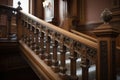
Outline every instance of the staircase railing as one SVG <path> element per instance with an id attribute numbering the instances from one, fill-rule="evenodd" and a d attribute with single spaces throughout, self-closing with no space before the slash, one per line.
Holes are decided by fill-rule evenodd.
<path id="1" fill-rule="evenodd" d="M 32 49 L 36 55 L 38 55 L 41 59 L 45 61 L 46 64 L 50 66 L 53 70 L 53 71 L 58 73 L 64 78 L 68 79 L 68 77 L 69 75 L 69 79 L 75 80 L 79 78 L 77 77 L 76 73 L 77 69 L 76 68 L 76 62 L 79 57 L 81 60 L 80 64 L 79 64 L 83 70 L 82 73 L 83 76 L 87 76 L 81 78 L 86 78 L 88 75 L 88 71 L 89 67 L 91 64 L 95 64 L 96 58 L 97 49 L 97 44 L 96 40 L 91 41 L 86 38 L 76 35 L 70 32 L 53 25 L 46 22 L 30 14 L 25 13 L 22 11 L 20 11 L 21 15 L 21 21 L 18 22 L 21 22 L 20 29 L 21 27 L 20 34 L 20 39 L 22 39 L 21 41 L 25 43 L 28 47 Z M 67 69 L 66 64 L 66 58 L 67 52 L 70 52 L 69 56 L 70 62 L 70 74 L 68 75 L 66 73 Z M 59 51 L 60 55 L 58 57 L 58 53 Z M 86 80 L 88 79 L 84 79 L 82 80 Z M 61 59 L 58 59 L 59 58 Z"/>
<path id="2" fill-rule="evenodd" d="M 83 34 L 77 35 L 73 33 L 46 22 L 30 14 L 26 13 L 21 10 L 17 11 L 17 17 L 16 21 L 17 25 L 17 35 L 20 46 L 19 44 L 21 51 L 25 54 L 21 54 L 23 55 L 39 77 L 43 79 L 50 80 L 76 80 L 80 79 L 84 80 L 88 80 L 90 76 L 89 75 L 89 69 L 91 65 L 95 65 L 96 67 L 96 71 L 95 69 L 96 74 L 96 79 L 99 80 L 116 80 L 114 72 L 114 66 L 112 66 L 112 63 L 115 62 L 114 60 L 115 55 L 114 54 L 116 49 L 115 40 L 118 34 L 118 32 L 109 25 L 108 22 L 95 29 L 94 33 L 97 35 L 98 39 L 95 39 L 87 36 Z M 80 68 L 82 72 L 79 76 L 78 76 L 77 72 L 78 68 Z M 67 60 L 69 60 L 69 65 L 67 65 Z M 90 79 L 92 80 L 95 79 L 95 78 Z M 18 9 L 21 9 L 19 6 Z M 80 60 L 79 62 L 78 64 L 78 60 Z M 103 65 L 105 62 L 105 66 Z M 113 75 L 112 77 L 109 75 Z"/>

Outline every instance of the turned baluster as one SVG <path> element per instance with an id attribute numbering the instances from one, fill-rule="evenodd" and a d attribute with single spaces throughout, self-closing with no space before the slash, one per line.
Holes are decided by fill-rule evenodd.
<path id="1" fill-rule="evenodd" d="M 76 74 L 76 66 L 77 54 L 78 53 L 74 52 L 74 41 L 72 41 L 70 47 L 70 54 L 71 52 L 70 57 L 70 79 L 73 80 L 78 80 L 78 78 Z"/>
<path id="2" fill-rule="evenodd" d="M 32 50 L 33 46 L 34 37 L 33 32 L 33 25 L 31 25 L 30 30 L 30 47 Z"/>
<path id="3" fill-rule="evenodd" d="M 37 35 L 36 28 L 37 27 L 33 26 L 33 41 L 32 45 L 32 49 L 34 52 L 38 41 L 37 40 Z"/>
<path id="4" fill-rule="evenodd" d="M 89 72 L 90 62 L 87 58 L 87 53 L 86 52 L 87 50 L 86 49 L 82 49 L 82 54 L 83 54 L 81 58 L 81 62 L 80 65 L 82 68 L 82 80 L 89 80 Z"/>
<path id="5" fill-rule="evenodd" d="M 52 62 L 51 58 L 50 49 L 50 44 L 51 40 L 49 36 L 46 36 L 46 46 L 45 59 L 45 63 L 50 66 Z"/>
<path id="6" fill-rule="evenodd" d="M 66 80 L 67 78 L 66 71 L 67 71 L 65 63 L 66 57 L 66 48 L 61 42 L 60 49 L 60 70 L 59 74 L 63 80 Z"/>
<path id="7" fill-rule="evenodd" d="M 36 37 L 35 39 L 35 28 L 33 24 L 32 29 L 32 44 L 31 48 L 34 52 L 35 48 L 35 47 L 36 41 L 35 43 L 36 39 L 35 41 Z"/>
<path id="8" fill-rule="evenodd" d="M 45 59 L 44 52 L 44 33 L 42 32 L 40 32 L 40 52 L 39 56 L 41 59 Z"/>
<path id="9" fill-rule="evenodd" d="M 37 36 L 36 40 L 37 44 L 36 42 L 36 50 L 35 51 L 38 56 L 41 52 L 41 43 L 40 38 L 41 40 L 40 36 L 41 38 L 41 33 L 39 29 L 37 29 L 37 34 L 36 38 Z"/>
<path id="10" fill-rule="evenodd" d="M 39 45 L 39 31 L 40 30 L 36 29 L 36 34 L 35 35 L 36 39 L 35 40 L 36 42 L 35 46 L 35 50 L 33 50 L 37 53 L 35 54 L 39 54 L 39 48 L 40 50 Z"/>
<path id="11" fill-rule="evenodd" d="M 25 22 L 24 31 L 24 41 L 26 44 L 27 40 L 27 22 Z"/>
<path id="12" fill-rule="evenodd" d="M 25 31 L 25 36 L 26 34 L 25 41 L 26 45 L 28 42 L 29 35 L 28 32 L 28 25 L 29 27 L 28 22 L 26 22 Z"/>
<path id="13" fill-rule="evenodd" d="M 58 42 L 55 40 L 53 40 L 53 45 L 52 43 L 53 49 L 53 57 L 52 64 L 52 68 L 54 71 L 55 72 L 59 72 L 58 62 L 57 55 Z"/>
<path id="14" fill-rule="evenodd" d="M 26 43 L 29 47 L 30 45 L 30 35 L 29 37 L 30 31 L 30 26 L 31 26 L 28 22 L 27 26 L 28 24 L 27 29 L 27 41 Z"/>
<path id="15" fill-rule="evenodd" d="M 26 21 L 22 20 L 22 26 L 23 24 L 22 29 L 22 33 L 23 31 L 22 35 L 22 39 L 25 43 L 25 22 Z M 20 32 L 19 31 L 19 33 L 20 33 Z"/>
<path id="16" fill-rule="evenodd" d="M 78 78 L 76 74 L 76 63 L 77 57 L 77 53 L 73 52 L 72 51 L 70 58 L 71 62 L 70 63 L 70 76 L 71 80 L 78 80 Z"/>

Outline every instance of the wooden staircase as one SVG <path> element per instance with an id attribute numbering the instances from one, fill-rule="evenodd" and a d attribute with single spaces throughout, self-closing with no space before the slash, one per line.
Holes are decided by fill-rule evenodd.
<path id="1" fill-rule="evenodd" d="M 100 25 L 100 29 L 99 27 L 93 32 L 97 35 L 98 39 L 91 37 L 81 33 L 77 34 L 74 30 L 68 31 L 65 30 L 60 28 L 59 27 L 46 22 L 30 14 L 26 13 L 21 10 L 20 5 L 17 9 L 13 9 L 16 13 L 17 11 L 16 19 L 17 29 L 16 27 L 17 33 L 16 32 L 17 37 L 16 40 L 18 43 L 17 47 L 18 46 L 21 52 L 21 54 L 34 71 L 41 80 L 99 80 L 103 78 L 103 80 L 119 80 L 119 74 L 114 74 L 116 71 L 115 62 L 116 62 L 114 58 L 116 56 L 112 54 L 116 51 L 116 49 L 115 40 L 118 34 L 117 30 L 112 28 L 109 24 L 106 24 Z M 7 34 L 7 39 L 11 41 L 10 35 L 11 34 Z M 5 6 L 2 5 L 3 8 L 12 9 L 11 7 Z M 11 33 L 10 30 L 8 30 L 8 33 Z M 111 38 L 110 34 L 111 35 L 113 36 Z M 111 64 L 114 63 L 115 65 Z M 119 47 L 116 48 L 119 49 Z"/>

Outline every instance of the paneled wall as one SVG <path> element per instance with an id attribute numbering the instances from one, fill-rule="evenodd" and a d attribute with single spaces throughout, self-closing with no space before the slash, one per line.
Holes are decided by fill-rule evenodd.
<path id="1" fill-rule="evenodd" d="M 12 1 L 14 0 L 0 0 L 0 4 L 12 5 Z"/>

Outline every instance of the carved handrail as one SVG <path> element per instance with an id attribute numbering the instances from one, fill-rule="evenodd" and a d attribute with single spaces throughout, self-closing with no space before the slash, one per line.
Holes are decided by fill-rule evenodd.
<path id="1" fill-rule="evenodd" d="M 74 33 L 87 39 L 96 43 L 97 41 L 97 39 L 90 36 L 84 34 L 72 29 L 73 30 L 69 30 Z"/>

